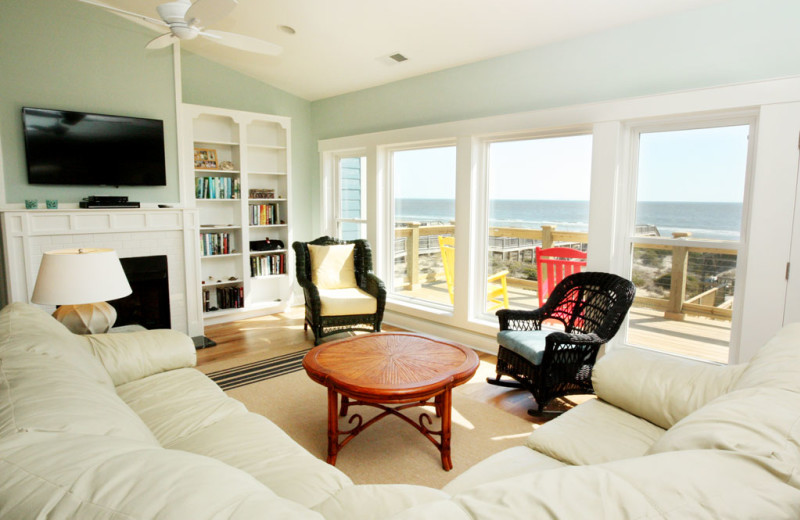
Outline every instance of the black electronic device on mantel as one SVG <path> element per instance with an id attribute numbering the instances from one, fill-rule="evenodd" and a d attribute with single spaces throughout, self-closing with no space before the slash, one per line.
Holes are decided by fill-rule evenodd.
<path id="1" fill-rule="evenodd" d="M 29 184 L 117 186 L 166 186 L 165 150 L 163 121 L 155 119 L 25 107 L 22 111 L 28 178 Z"/>
<path id="2" fill-rule="evenodd" d="M 98 209 L 103 208 L 140 208 L 140 202 L 129 202 L 127 196 L 89 196 L 79 203 L 80 208 Z"/>

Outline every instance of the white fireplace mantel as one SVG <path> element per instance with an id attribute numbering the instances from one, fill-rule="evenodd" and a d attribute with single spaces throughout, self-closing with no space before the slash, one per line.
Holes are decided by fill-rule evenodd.
<path id="1" fill-rule="evenodd" d="M 29 302 L 43 253 L 51 250 L 84 247 L 115 249 L 121 258 L 157 255 L 166 255 L 168 260 L 169 294 L 172 327 L 193 336 L 203 334 L 202 311 L 200 307 L 199 281 L 197 257 L 199 225 L 197 209 L 119 209 L 14 210 L 1 212 L 5 283 L 3 287 L 7 302 Z"/>

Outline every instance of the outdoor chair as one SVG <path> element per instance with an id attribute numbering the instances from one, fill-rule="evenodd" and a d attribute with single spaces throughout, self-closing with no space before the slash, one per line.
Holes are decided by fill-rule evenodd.
<path id="1" fill-rule="evenodd" d="M 487 280 L 488 285 L 487 296 L 487 300 L 491 305 L 486 311 L 493 311 L 502 308 L 507 309 L 509 306 L 506 277 L 510 271 L 504 270 L 489 276 Z M 454 303 L 454 275 L 455 241 L 454 237 L 444 236 L 438 237 L 442 260 L 444 267 L 448 291 L 451 303 Z"/>
<path id="2" fill-rule="evenodd" d="M 303 289 L 305 297 L 305 314 L 304 331 L 310 326 L 315 338 L 314 344 L 318 345 L 324 337 L 341 332 L 354 331 L 380 332 L 386 300 L 386 291 L 383 283 L 372 271 L 372 252 L 367 240 L 340 241 L 325 235 L 310 242 L 293 242 L 296 259 L 296 274 L 298 283 Z"/>
<path id="3" fill-rule="evenodd" d="M 535 310 L 497 310 L 500 330 L 497 336 L 499 345 L 496 376 L 487 378 L 488 383 L 507 387 L 524 388 L 533 394 L 537 407 L 527 412 L 534 416 L 541 415 L 546 405 L 555 398 L 573 394 L 593 394 L 591 374 L 599 349 L 617 333 L 634 299 L 635 289 L 633 282 L 613 274 L 596 272 L 581 272 L 566 277 L 556 286 L 543 306 Z M 542 323 L 546 320 L 561 322 L 565 330 L 542 330 Z M 503 375 L 510 377 L 516 381 L 500 380 Z"/>
<path id="4" fill-rule="evenodd" d="M 581 272 L 586 265 L 587 253 L 575 249 L 563 247 L 544 248 L 536 247 L 535 252 L 537 272 L 537 290 L 540 308 L 544 303 L 555 287 L 566 277 L 577 272 Z"/>

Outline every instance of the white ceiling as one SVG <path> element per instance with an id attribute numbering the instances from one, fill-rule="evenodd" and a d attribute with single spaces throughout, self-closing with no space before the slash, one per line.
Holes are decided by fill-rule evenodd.
<path id="1" fill-rule="evenodd" d="M 655 17 L 717 3 L 722 0 L 281 0 L 241 0 L 232 14 L 209 28 L 244 34 L 276 43 L 285 48 L 281 55 L 273 57 L 238 51 L 200 39 L 180 43 L 185 49 L 307 100 L 316 100 L 515 52 Z M 109 5 L 157 18 L 156 6 L 164 0 L 103 0 Z M 385 57 L 400 52 L 409 60 L 399 64 L 387 65 Z M 289 25 L 297 31 L 291 36 L 280 30 L 279 25 Z M 170 52 L 163 49 L 147 52 Z"/>

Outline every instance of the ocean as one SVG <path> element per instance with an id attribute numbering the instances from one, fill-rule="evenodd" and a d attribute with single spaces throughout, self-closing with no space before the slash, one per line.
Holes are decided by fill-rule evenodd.
<path id="1" fill-rule="evenodd" d="M 729 240 L 738 241 L 740 237 L 742 203 L 714 202 L 640 202 L 637 206 L 636 225 L 655 225 L 661 236 L 670 237 L 674 231 L 691 232 L 694 238 Z M 490 227 L 539 228 L 544 225 L 554 225 L 558 230 L 588 232 L 589 206 L 588 201 L 492 200 L 490 210 Z M 424 223 L 449 222 L 455 219 L 455 201 L 451 199 L 399 199 L 395 202 L 396 222 L 412 221 Z"/>

